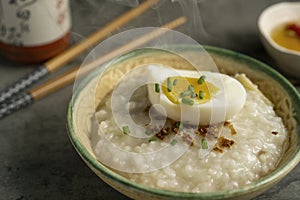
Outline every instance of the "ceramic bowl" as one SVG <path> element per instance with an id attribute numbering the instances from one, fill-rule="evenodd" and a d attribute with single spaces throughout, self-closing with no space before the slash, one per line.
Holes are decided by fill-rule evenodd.
<path id="1" fill-rule="evenodd" d="M 258 22 L 258 27 L 260 34 L 261 40 L 267 51 L 270 55 L 277 63 L 280 70 L 287 75 L 296 78 L 300 78 L 300 52 L 298 51 L 288 49 L 277 44 L 271 37 L 271 33 L 276 27 L 286 23 L 295 22 L 300 21 L 300 2 L 284 2 L 282 3 L 275 4 L 267 8 L 263 11 L 259 17 Z"/>
<path id="2" fill-rule="evenodd" d="M 245 73 L 252 81 L 258 85 L 260 89 L 274 104 L 274 108 L 277 114 L 282 117 L 284 123 L 288 130 L 290 139 L 288 148 L 283 158 L 275 171 L 253 183 L 249 185 L 232 190 L 208 193 L 184 193 L 151 188 L 141 184 L 137 184 L 119 175 L 106 166 L 97 161 L 92 149 L 93 144 L 90 133 L 92 127 L 88 127 L 87 121 L 93 114 L 93 105 L 95 101 L 95 96 L 90 94 L 95 86 L 95 78 L 99 72 L 94 72 L 85 78 L 75 92 L 68 108 L 67 122 L 68 132 L 71 141 L 78 153 L 89 167 L 104 181 L 117 190 L 131 198 L 136 199 L 205 199 L 209 200 L 216 199 L 250 199 L 262 193 L 282 179 L 286 175 L 299 163 L 300 157 L 300 131 L 299 127 L 300 121 L 300 96 L 296 89 L 281 75 L 273 69 L 254 59 L 238 53 L 223 49 L 212 47 L 205 47 L 205 48 L 217 65 L 220 71 L 228 74 Z M 120 63 L 138 59 L 140 64 L 143 59 L 139 58 L 153 56 L 152 51 L 143 49 L 134 51 L 117 59 L 116 63 Z M 186 46 L 180 50 L 190 53 L 200 51 L 199 47 L 191 46 Z"/>

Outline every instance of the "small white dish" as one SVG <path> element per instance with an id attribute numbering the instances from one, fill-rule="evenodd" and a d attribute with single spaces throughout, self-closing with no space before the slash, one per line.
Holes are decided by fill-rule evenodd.
<path id="1" fill-rule="evenodd" d="M 287 75 L 293 77 L 300 78 L 300 52 L 295 50 L 291 50 L 281 46 L 276 43 L 271 37 L 271 32 L 277 27 L 282 24 L 290 22 L 295 22 L 300 21 L 300 2 L 284 2 L 282 3 L 275 4 L 267 8 L 263 11 L 259 17 L 258 22 L 258 26 L 262 42 L 270 56 L 277 62 L 279 69 Z"/>

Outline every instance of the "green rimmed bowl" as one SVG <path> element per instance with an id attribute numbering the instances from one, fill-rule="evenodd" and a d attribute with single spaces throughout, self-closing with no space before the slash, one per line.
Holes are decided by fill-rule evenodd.
<path id="1" fill-rule="evenodd" d="M 67 124 L 69 136 L 71 141 L 78 153 L 89 167 L 104 181 L 120 192 L 134 199 L 233 199 L 250 199 L 262 193 L 274 185 L 292 170 L 300 161 L 300 96 L 298 92 L 284 77 L 274 70 L 266 65 L 252 58 L 238 53 L 223 49 L 212 47 L 205 47 L 205 48 L 216 64 L 221 72 L 228 74 L 245 73 L 274 104 L 274 108 L 276 112 L 282 119 L 289 132 L 289 145 L 283 157 L 276 170 L 268 175 L 249 185 L 232 190 L 226 191 L 207 193 L 188 193 L 178 192 L 156 189 L 132 182 L 113 171 L 109 168 L 97 161 L 92 149 L 93 145 L 90 133 L 92 128 L 88 125 L 87 120 L 93 115 L 95 100 L 94 94 L 96 82 L 96 77 L 101 71 L 92 73 L 86 77 L 75 91 L 72 99 L 69 105 L 68 112 Z M 155 60 L 154 50 L 148 49 L 143 49 L 134 51 L 117 59 L 115 63 L 120 64 L 137 63 L 142 64 L 144 58 L 150 57 Z M 195 46 L 185 46 L 184 48 L 180 47 L 180 49 L 188 54 L 191 54 L 203 50 Z M 156 59 L 162 59 L 159 54 Z M 162 60 L 166 61 L 166 57 Z"/>

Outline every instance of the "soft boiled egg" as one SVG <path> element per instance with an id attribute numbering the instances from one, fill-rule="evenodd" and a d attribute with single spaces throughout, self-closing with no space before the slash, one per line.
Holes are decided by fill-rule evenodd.
<path id="1" fill-rule="evenodd" d="M 230 119 L 241 110 L 244 105 L 246 98 L 246 91 L 240 82 L 233 78 L 227 75 L 215 72 L 190 70 L 181 70 L 159 65 L 149 65 L 147 68 L 148 94 L 150 102 L 154 105 L 159 104 L 158 111 L 162 114 L 167 114 L 167 117 L 176 121 L 180 121 L 195 125 L 206 125 L 219 123 Z"/>

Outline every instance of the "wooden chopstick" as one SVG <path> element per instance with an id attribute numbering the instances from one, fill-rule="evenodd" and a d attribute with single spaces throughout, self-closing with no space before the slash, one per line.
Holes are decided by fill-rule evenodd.
<path id="1" fill-rule="evenodd" d="M 112 51 L 81 67 L 76 67 L 76 68 L 65 73 L 56 78 L 29 91 L 35 101 L 47 95 L 58 89 L 67 85 L 75 80 L 78 70 L 81 68 L 80 74 L 81 76 L 86 74 L 100 65 L 110 60 L 144 44 L 159 36 L 168 31 L 168 29 L 173 29 L 185 23 L 186 19 L 185 17 L 180 17 L 160 27 L 165 29 L 158 29 L 153 31 L 122 46 L 117 48 Z"/>
<path id="2" fill-rule="evenodd" d="M 77 67 L 63 74 L 58 77 L 32 89 L 28 92 L 22 95 L 17 98 L 13 99 L 8 103 L 3 104 L 0 108 L 0 119 L 36 101 L 73 82 L 77 76 L 77 72 L 81 69 L 80 74 L 81 76 L 89 72 L 94 69 L 98 66 L 112 59 L 117 56 L 119 56 L 142 45 L 165 33 L 170 29 L 173 29 L 185 23 L 186 19 L 185 17 L 180 17 L 160 27 L 166 29 L 157 29 L 120 47 L 119 47 L 108 53 L 85 65 L 86 66 Z"/>
<path id="3" fill-rule="evenodd" d="M 44 63 L 47 69 L 51 72 L 59 68 L 67 62 L 74 58 L 87 49 L 105 38 L 118 28 L 124 25 L 148 9 L 154 4 L 158 2 L 160 0 L 148 0 L 143 3 L 137 7 L 122 15 L 117 18 L 110 23 L 103 27 L 99 30 L 91 35 L 85 40 L 75 45 L 67 51 L 64 52 L 58 56 Z"/>
<path id="4" fill-rule="evenodd" d="M 148 0 L 143 3 L 120 16 L 88 37 L 86 39 L 71 47 L 65 51 L 39 66 L 37 69 L 25 76 L 4 90 L 0 94 L 0 104 L 6 101 L 6 100 L 19 93 L 47 75 L 52 72 L 60 68 L 65 64 L 71 60 L 90 47 L 103 40 L 110 34 L 115 31 L 120 27 L 124 25 L 148 9 L 160 0 Z"/>

